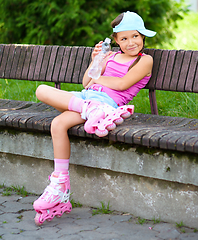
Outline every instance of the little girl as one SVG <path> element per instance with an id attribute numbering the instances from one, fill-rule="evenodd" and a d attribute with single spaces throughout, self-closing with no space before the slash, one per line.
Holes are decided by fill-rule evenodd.
<path id="1" fill-rule="evenodd" d="M 101 76 L 99 79 L 91 79 L 88 75 L 91 64 L 85 73 L 83 79 L 83 85 L 85 89 L 81 92 L 68 92 L 44 85 L 40 85 L 36 91 L 36 95 L 39 100 L 47 104 L 52 106 L 62 113 L 54 118 L 51 124 L 51 134 L 53 143 L 54 155 L 54 171 L 50 177 L 51 184 L 45 189 L 43 194 L 34 202 L 34 208 L 37 213 L 35 219 L 35 224 L 40 225 L 46 220 L 52 220 L 54 216 L 60 216 L 65 212 L 69 213 L 72 207 L 69 201 L 70 191 L 69 167 L 70 149 L 70 142 L 67 134 L 68 129 L 78 124 L 85 123 L 84 127 L 86 132 L 95 133 L 101 136 L 105 136 L 109 130 L 115 128 L 115 124 L 119 124 L 127 117 L 133 113 L 133 106 L 126 105 L 148 82 L 151 76 L 153 61 L 152 57 L 143 53 L 145 36 L 152 37 L 157 33 L 145 28 L 143 20 L 138 14 L 129 11 L 119 15 L 111 24 L 113 29 L 113 38 L 120 47 L 120 51 L 108 53 L 105 58 Z M 97 54 L 101 51 L 102 41 L 95 45 L 92 55 L 92 62 Z"/>

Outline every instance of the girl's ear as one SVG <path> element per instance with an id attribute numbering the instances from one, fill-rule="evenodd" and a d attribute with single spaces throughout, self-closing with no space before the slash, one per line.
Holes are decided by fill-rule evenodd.
<path id="1" fill-rule="evenodd" d="M 117 37 L 114 37 L 115 42 L 119 45 L 118 42 Z"/>

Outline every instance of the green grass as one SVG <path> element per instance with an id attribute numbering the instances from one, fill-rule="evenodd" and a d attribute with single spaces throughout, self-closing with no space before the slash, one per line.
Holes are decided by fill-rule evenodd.
<path id="1" fill-rule="evenodd" d="M 193 118 L 198 118 L 198 94 L 192 93 L 181 93 L 161 91 L 156 91 L 157 102 L 158 106 L 159 115 Z M 176 38 L 173 42 L 173 46 L 168 43 L 165 43 L 163 49 L 185 49 L 198 50 L 198 34 L 197 27 L 198 17 L 198 13 L 191 13 L 185 16 L 184 19 L 178 22 L 178 28 L 175 32 Z M 8 80 L 0 79 L 0 99 L 7 99 L 38 102 L 35 93 L 37 86 L 45 82 L 33 82 L 17 80 Z M 135 105 L 135 112 L 150 114 L 151 113 L 148 94 L 148 90 L 142 89 L 131 103 Z M 79 91 L 83 89 L 82 85 L 78 84 L 62 84 L 61 89 L 69 91 Z M 52 83 L 44 83 L 48 85 L 53 86 L 55 85 Z"/>
<path id="2" fill-rule="evenodd" d="M 23 187 L 17 186 L 12 185 L 11 187 L 5 187 L 4 183 L 3 185 L 0 185 L 0 189 L 2 188 L 3 190 L 1 194 L 3 195 L 1 196 L 9 196 L 13 194 L 14 193 L 18 194 L 16 195 L 22 195 L 20 196 L 25 197 L 31 194 L 29 193 L 25 190 L 24 185 Z"/>
<path id="3" fill-rule="evenodd" d="M 92 210 L 92 214 L 93 216 L 97 214 L 111 214 L 113 211 L 110 210 L 110 203 L 109 201 L 106 207 L 104 202 L 101 202 L 101 206 L 102 205 L 100 208 L 94 209 Z"/>

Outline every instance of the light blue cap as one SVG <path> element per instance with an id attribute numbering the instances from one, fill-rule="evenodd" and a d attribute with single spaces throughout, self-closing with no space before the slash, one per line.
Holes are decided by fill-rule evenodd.
<path id="1" fill-rule="evenodd" d="M 136 30 L 142 34 L 148 37 L 153 37 L 156 33 L 156 32 L 149 30 L 148 30 L 145 28 L 143 19 L 137 14 L 133 12 L 127 11 L 126 13 L 125 11 L 123 18 L 120 23 L 113 28 L 113 32 L 117 33 L 119 32 L 132 30 Z"/>

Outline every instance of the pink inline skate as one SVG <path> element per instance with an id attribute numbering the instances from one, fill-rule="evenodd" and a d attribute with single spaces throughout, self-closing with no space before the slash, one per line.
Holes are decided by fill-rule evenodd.
<path id="1" fill-rule="evenodd" d="M 64 212 L 68 213 L 72 210 L 72 206 L 69 200 L 70 194 L 70 181 L 69 174 L 61 173 L 57 176 L 53 173 L 50 177 L 50 181 L 51 181 L 50 185 L 46 187 L 43 194 L 34 202 L 33 206 L 35 210 L 37 213 L 34 220 L 35 220 L 35 224 L 39 226 L 42 225 L 45 220 L 50 221 L 56 216 L 57 217 L 61 217 Z"/>
<path id="2" fill-rule="evenodd" d="M 83 109 L 81 115 L 82 118 L 87 120 L 84 125 L 84 127 L 85 131 L 92 134 L 95 133 L 97 136 L 102 137 L 106 136 L 108 133 L 108 131 L 115 129 L 117 125 L 121 124 L 124 120 L 124 119 L 129 117 L 133 114 L 134 110 L 134 106 L 132 105 L 127 105 L 119 107 L 117 109 L 107 104 L 94 101 L 88 101 L 88 102 L 84 104 Z"/>
<path id="3" fill-rule="evenodd" d="M 118 125 L 121 124 L 124 120 L 125 119 L 129 117 L 133 114 L 134 110 L 134 106 L 132 105 L 127 105 L 119 107 L 118 108 L 111 112 L 107 114 L 108 115 L 104 118 L 106 119 L 102 119 L 97 126 L 97 129 L 95 130 L 95 134 L 100 137 L 103 137 L 107 135 L 108 133 L 108 131 L 115 129 L 117 124 Z"/>

